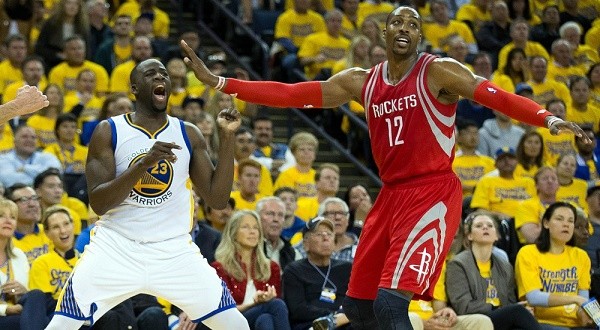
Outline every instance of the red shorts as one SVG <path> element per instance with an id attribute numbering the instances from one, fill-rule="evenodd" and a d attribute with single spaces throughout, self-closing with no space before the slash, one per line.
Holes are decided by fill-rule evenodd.
<path id="1" fill-rule="evenodd" d="M 447 173 L 395 185 L 384 185 L 371 211 L 366 219 L 354 259 L 347 295 L 353 298 L 375 300 L 378 288 L 386 288 L 412 291 L 415 299 L 431 300 L 435 284 L 441 272 L 444 261 L 460 223 L 462 203 L 462 192 L 461 183 L 454 173 Z"/>

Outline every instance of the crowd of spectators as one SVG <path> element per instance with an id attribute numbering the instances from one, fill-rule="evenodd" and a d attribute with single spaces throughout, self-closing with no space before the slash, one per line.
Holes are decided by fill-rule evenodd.
<path id="1" fill-rule="evenodd" d="M 176 37 L 171 34 L 169 14 L 156 7 L 155 0 L 108 2 L 101 0 L 33 1 L 27 11 L 8 1 L 0 28 L 3 43 L 0 66 L 0 96 L 3 104 L 15 98 L 18 88 L 26 84 L 36 86 L 48 96 L 49 105 L 33 115 L 14 118 L 0 129 L 0 259 L 0 329 L 42 329 L 52 314 L 61 290 L 92 234 L 97 215 L 88 206 L 85 164 L 90 136 L 100 120 L 134 111 L 136 103 L 130 91 L 129 74 L 135 65 L 148 58 L 161 58 L 173 84 L 167 112 L 199 127 L 211 158 L 216 163 L 219 147 L 214 116 L 223 108 L 234 107 L 243 115 L 243 125 L 235 135 L 235 172 L 230 201 L 223 211 L 205 207 L 196 195 L 192 239 L 232 292 L 235 301 L 253 329 L 326 329 L 350 327 L 341 307 L 360 234 L 373 203 L 367 186 L 355 185 L 340 188 L 341 167 L 334 163 L 317 163 L 320 141 L 310 132 L 297 132 L 284 143 L 274 135 L 274 122 L 257 106 L 204 86 L 186 68 L 177 41 L 185 40 L 215 74 L 249 79 L 248 73 L 232 64 L 223 51 L 206 52 L 195 29 L 182 29 Z M 253 27 L 264 11 L 280 13 L 273 22 L 272 54 L 273 78 L 288 82 L 322 79 L 354 66 L 366 69 L 386 59 L 383 33 L 388 13 L 399 5 L 413 5 L 423 17 L 421 50 L 454 58 L 472 71 L 511 92 L 533 99 L 557 116 L 578 123 L 594 141 L 590 146 L 571 134 L 551 136 L 546 129 L 529 127 L 467 99 L 458 101 L 454 170 L 462 182 L 465 216 L 447 264 L 447 271 L 437 283 L 433 302 L 412 301 L 410 309 L 414 329 L 510 329 L 563 329 L 591 325 L 579 306 L 600 291 L 590 284 L 600 269 L 600 148 L 596 143 L 600 125 L 600 2 L 593 0 L 433 0 L 427 1 L 327 0 L 239 1 L 241 21 Z M 189 329 L 194 327 L 185 312 L 158 297 L 139 295 L 125 301 L 95 323 L 94 328 Z M 373 169 L 367 134 L 335 109 L 308 114 Z M 364 121 L 366 113 L 360 103 L 352 102 L 346 106 Z"/>

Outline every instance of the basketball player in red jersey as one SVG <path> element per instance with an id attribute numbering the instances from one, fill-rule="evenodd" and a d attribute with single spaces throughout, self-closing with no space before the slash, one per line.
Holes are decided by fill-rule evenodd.
<path id="1" fill-rule="evenodd" d="M 553 135 L 568 129 L 592 143 L 578 126 L 555 117 L 533 101 L 504 91 L 483 78 L 477 76 L 455 60 L 416 52 L 421 38 L 421 18 L 413 8 L 399 7 L 389 14 L 384 35 L 387 46 L 387 60 L 368 70 L 353 68 L 340 72 L 326 81 L 289 84 L 265 81 L 256 83 L 214 76 L 183 41 L 181 45 L 187 56 L 185 61 L 199 80 L 210 86 L 249 102 L 276 107 L 301 107 L 332 108 L 354 100 L 364 104 L 370 134 L 373 154 L 384 185 L 365 223 L 355 257 L 344 310 L 355 329 L 412 329 L 408 316 L 408 306 L 411 298 L 430 298 L 446 255 L 460 222 L 462 194 L 460 182 L 451 169 L 455 144 L 454 125 L 456 104 L 461 96 L 508 115 L 527 124 L 549 128 Z"/>

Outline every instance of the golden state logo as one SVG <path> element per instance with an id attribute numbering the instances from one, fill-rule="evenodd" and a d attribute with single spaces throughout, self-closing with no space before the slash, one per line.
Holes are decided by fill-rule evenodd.
<path id="1" fill-rule="evenodd" d="M 156 164 L 148 169 L 134 186 L 132 191 L 129 196 L 132 200 L 141 204 L 151 206 L 160 204 L 169 198 L 173 194 L 169 189 L 173 179 L 173 168 L 171 163 L 165 160 L 161 160 Z M 144 157 L 147 153 L 138 154 L 130 163 L 130 167 Z"/>

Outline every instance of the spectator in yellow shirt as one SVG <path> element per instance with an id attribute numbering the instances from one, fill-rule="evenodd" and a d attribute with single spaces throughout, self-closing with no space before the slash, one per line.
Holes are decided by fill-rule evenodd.
<path id="1" fill-rule="evenodd" d="M 570 105 L 567 106 L 567 111 L 566 116 L 567 120 L 573 121 L 579 125 L 590 126 L 596 132 L 598 131 L 600 122 L 600 108 L 596 106 L 593 102 L 590 102 L 590 95 L 591 83 L 585 76 L 576 76 L 570 83 L 570 93 L 572 101 Z"/>
<path id="2" fill-rule="evenodd" d="M 298 191 L 298 197 L 311 197 L 317 195 L 315 176 L 316 172 L 313 166 L 318 148 L 319 143 L 317 139 L 313 134 L 306 132 L 300 132 L 293 135 L 289 142 L 289 147 L 296 160 L 296 165 L 287 169 L 282 171 L 276 181 L 274 187 L 275 190 L 286 185 Z"/>
<path id="3" fill-rule="evenodd" d="M 114 15 L 114 17 L 125 15 L 131 16 L 132 20 L 137 20 L 140 16 L 144 16 L 150 18 L 152 26 L 153 35 L 158 38 L 168 38 L 170 30 L 170 22 L 169 15 L 156 6 L 156 0 L 142 0 L 138 1 L 128 1 L 123 3 Z"/>
<path id="4" fill-rule="evenodd" d="M 563 39 L 558 39 L 552 43 L 552 59 L 548 66 L 548 71 L 547 76 L 550 78 L 568 85 L 571 80 L 576 77 L 585 75 L 586 70 L 584 66 L 580 66 L 574 65 L 575 61 L 573 57 L 573 50 L 571 44 L 567 41 Z"/>
<path id="5" fill-rule="evenodd" d="M 530 30 L 527 22 L 523 20 L 515 20 L 511 22 L 510 33 L 510 37 L 513 40 L 501 49 L 498 56 L 498 68 L 503 68 L 507 63 L 507 58 L 508 52 L 514 48 L 519 48 L 523 49 L 528 58 L 532 58 L 534 56 L 542 56 L 548 61 L 550 57 L 547 51 L 541 44 L 528 39 Z"/>
<path id="6" fill-rule="evenodd" d="M 254 211 L 256 208 L 256 204 L 264 195 L 260 194 L 258 188 L 261 177 L 261 164 L 254 160 L 250 159 L 243 159 L 237 164 L 238 178 L 238 190 L 232 191 L 230 197 L 235 200 L 236 210 L 249 210 Z"/>
<path id="7" fill-rule="evenodd" d="M 533 100 L 539 104 L 545 104 L 554 99 L 560 99 L 568 105 L 571 103 L 571 97 L 568 89 L 565 84 L 563 84 L 547 77 L 548 63 L 547 59 L 541 56 L 535 56 L 530 58 L 529 63 L 529 67 L 531 76 L 529 81 L 527 83 L 532 87 L 534 95 Z"/>
<path id="8" fill-rule="evenodd" d="M 7 86 L 14 82 L 22 80 L 22 72 L 21 70 L 23 62 L 27 55 L 27 39 L 23 36 L 18 34 L 14 34 L 7 37 L 5 41 L 6 51 L 6 59 L 0 62 L 0 95 L 4 95 L 5 90 Z"/>

